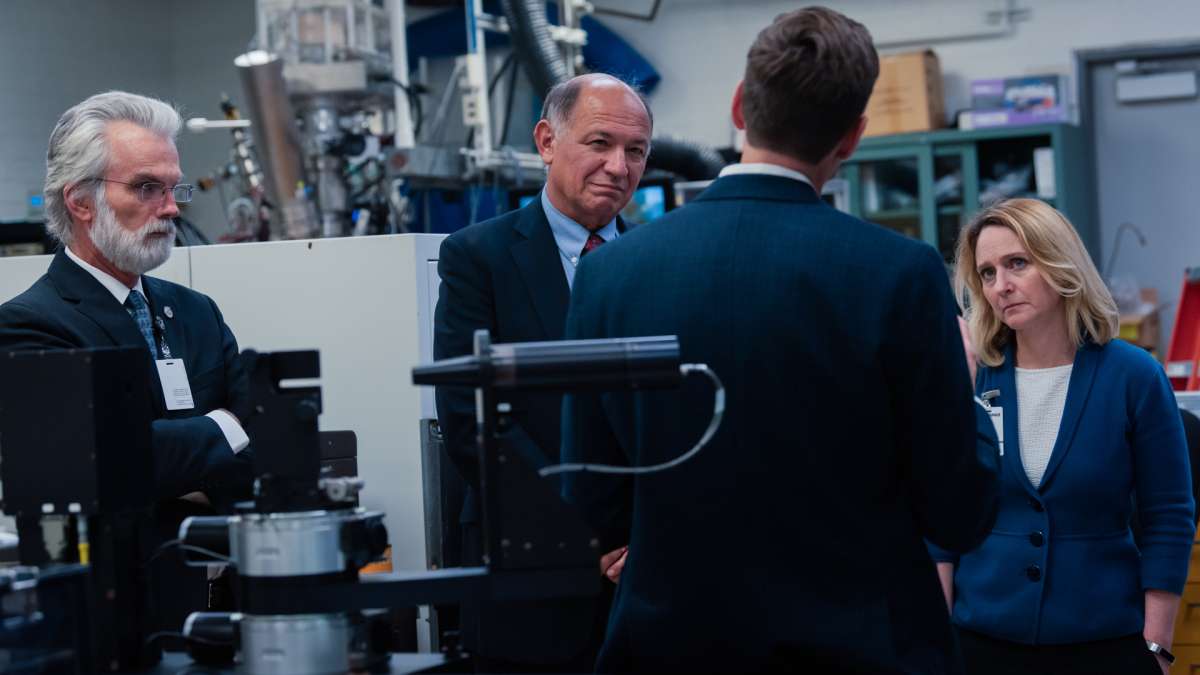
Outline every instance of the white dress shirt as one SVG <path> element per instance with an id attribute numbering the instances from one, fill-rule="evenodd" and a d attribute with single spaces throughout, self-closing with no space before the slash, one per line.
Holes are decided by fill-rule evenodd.
<path id="1" fill-rule="evenodd" d="M 111 293 L 118 303 L 123 307 L 130 292 L 135 289 L 145 297 L 141 276 L 137 276 L 135 285 L 131 288 L 108 273 L 86 262 L 73 252 L 69 246 L 64 250 L 69 258 L 92 276 L 107 290 Z M 206 415 L 216 423 L 222 432 L 234 453 L 238 453 L 247 447 L 250 439 L 235 417 L 227 411 L 220 409 L 209 411 Z"/>
<path id="2" fill-rule="evenodd" d="M 543 188 L 540 197 L 541 203 L 556 242 L 569 289 L 573 288 L 573 281 L 576 268 L 580 260 L 582 250 L 591 232 L 586 228 L 565 215 L 555 207 Z M 608 243 L 620 235 L 615 217 L 608 223 L 594 232 Z"/>
<path id="3" fill-rule="evenodd" d="M 720 171 L 719 177 L 735 175 L 769 175 L 797 180 L 813 187 L 812 182 L 804 173 L 775 164 L 765 163 L 739 163 L 727 166 Z"/>

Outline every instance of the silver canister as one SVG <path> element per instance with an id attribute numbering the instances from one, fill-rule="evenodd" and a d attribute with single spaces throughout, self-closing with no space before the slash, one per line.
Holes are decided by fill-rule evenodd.
<path id="1" fill-rule="evenodd" d="M 249 577 L 281 577 L 304 576 L 344 572 L 347 563 L 340 542 L 341 528 L 346 516 L 340 513 L 323 511 L 309 511 L 262 514 L 244 514 L 230 518 L 230 533 L 231 553 L 241 575 Z"/>
<path id="2" fill-rule="evenodd" d="M 348 618 L 342 614 L 310 614 L 298 615 L 243 616 L 240 625 L 242 670 L 250 675 L 329 675 L 346 673 L 349 669 L 349 655 L 352 632 Z"/>

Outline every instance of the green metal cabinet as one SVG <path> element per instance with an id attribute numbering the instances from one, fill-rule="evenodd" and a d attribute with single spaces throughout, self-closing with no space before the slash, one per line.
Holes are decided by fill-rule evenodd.
<path id="1" fill-rule="evenodd" d="M 989 203 L 1002 196 L 1040 197 L 1063 212 L 1076 227 L 1094 259 L 1098 258 L 1098 228 L 1094 214 L 1095 201 L 1090 156 L 1082 130 L 1070 124 L 1041 125 L 968 131 L 944 130 L 869 138 L 863 140 L 854 156 L 844 164 L 839 174 L 848 185 L 847 206 L 852 214 L 923 240 L 936 247 L 947 261 L 952 260 L 959 229 L 977 212 L 983 199 Z M 1034 171 L 1035 149 L 1048 148 L 1053 157 L 1043 162 L 1043 172 Z M 1052 196 L 1047 188 L 1052 179 Z"/>

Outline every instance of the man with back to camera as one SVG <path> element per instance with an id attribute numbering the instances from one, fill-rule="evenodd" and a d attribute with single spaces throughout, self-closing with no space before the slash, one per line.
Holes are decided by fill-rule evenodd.
<path id="1" fill-rule="evenodd" d="M 488 328 L 494 343 L 561 339 L 576 264 L 596 247 L 622 235 L 626 226 L 617 213 L 628 203 L 642 175 L 650 148 L 652 120 L 648 106 L 627 84 L 604 74 L 581 75 L 558 85 L 549 91 L 533 138 L 547 169 L 547 181 L 538 199 L 523 208 L 461 230 L 442 242 L 438 268 L 442 283 L 435 315 L 435 358 L 442 359 L 472 353 L 474 330 Z M 607 602 L 592 599 L 529 603 L 480 608 L 480 617 L 463 616 L 464 640 L 487 670 L 575 672 L 591 669 L 602 635 Z M 439 387 L 436 394 L 439 421 L 444 433 L 447 453 L 469 486 L 460 520 L 464 530 L 464 564 L 478 564 L 482 554 L 474 390 Z M 561 395 L 554 393 L 514 392 L 511 396 L 513 427 L 506 435 L 511 446 L 525 459 L 542 466 L 557 461 L 560 438 Z M 601 569 L 610 569 L 620 556 L 620 548 L 602 558 Z"/>
<path id="2" fill-rule="evenodd" d="M 212 299 L 179 285 L 144 274 L 167 261 L 174 245 L 177 203 L 190 200 L 192 186 L 179 183 L 182 176 L 174 140 L 182 123 L 176 110 L 160 100 L 114 91 L 90 97 L 64 113 L 50 136 L 45 184 L 46 228 L 62 244 L 46 272 L 31 288 L 0 306 L 0 352 L 132 346 L 143 348 L 152 359 L 150 389 L 156 418 L 152 424 L 157 535 L 164 541 L 174 538 L 183 517 L 227 509 L 234 500 L 249 498 L 253 475 L 249 440 L 239 421 L 249 413 L 248 379 L 239 364 L 237 343 Z M 205 570 L 184 568 L 174 556 L 160 556 L 154 563 L 159 582 L 153 587 L 163 629 L 179 631 L 188 612 L 206 608 Z M 165 379 L 184 378 L 167 388 L 159 371 L 167 360 L 183 363 L 182 369 L 168 368 Z M 173 390 L 183 380 L 190 389 L 193 405 L 187 406 Z"/>
<path id="3" fill-rule="evenodd" d="M 631 478 L 584 472 L 565 474 L 564 495 L 581 507 L 601 534 L 601 548 L 627 542 L 629 548 L 597 670 L 656 672 L 952 673 L 961 671 L 940 586 L 923 538 L 956 550 L 970 549 L 986 535 L 995 512 L 997 460 L 986 419 L 977 419 L 949 283 L 935 249 L 833 209 L 819 198 L 821 187 L 856 149 L 866 122 L 863 112 L 878 72 L 878 58 L 866 28 L 830 9 L 810 8 L 781 15 L 757 36 L 732 102 L 733 122 L 747 133 L 742 163 L 731 166 L 694 202 L 596 252 L 578 269 L 565 335 L 570 339 L 678 334 L 684 363 L 707 363 L 724 381 L 728 405 L 722 426 L 708 447 L 673 469 Z M 677 457 L 699 439 L 713 410 L 713 387 L 700 377 L 677 391 L 567 395 L 564 404 L 562 461 L 647 466 Z M 977 427 L 987 441 L 975 447 Z"/>

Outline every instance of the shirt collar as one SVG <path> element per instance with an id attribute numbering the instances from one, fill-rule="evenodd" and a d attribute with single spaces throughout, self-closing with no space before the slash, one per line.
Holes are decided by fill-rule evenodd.
<path id="1" fill-rule="evenodd" d="M 137 276 L 132 290 L 122 282 L 106 272 L 97 268 L 85 261 L 73 252 L 68 245 L 65 250 L 68 257 L 91 275 L 107 290 L 112 294 L 119 304 L 124 305 L 130 291 L 137 290 L 145 297 L 141 276 Z"/>
<path id="2" fill-rule="evenodd" d="M 564 214 L 553 205 L 544 188 L 540 197 L 543 208 L 560 252 L 568 258 L 579 256 L 590 234 L 589 230 Z M 615 216 L 610 222 L 594 232 L 607 242 L 616 238 L 619 234 Z"/>
<path id="3" fill-rule="evenodd" d="M 812 182 L 804 173 L 775 164 L 765 163 L 740 163 L 727 166 L 720 171 L 719 178 L 731 175 L 768 175 L 787 178 L 799 181 L 812 186 Z"/>

